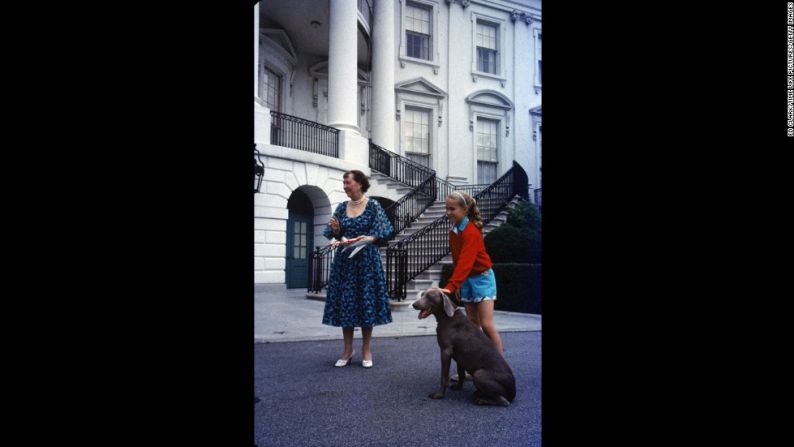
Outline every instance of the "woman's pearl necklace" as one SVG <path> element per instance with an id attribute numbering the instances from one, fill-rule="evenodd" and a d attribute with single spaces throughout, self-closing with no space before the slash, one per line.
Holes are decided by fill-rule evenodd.
<path id="1" fill-rule="evenodd" d="M 352 204 L 356 206 L 357 206 L 363 203 L 366 198 L 367 197 L 363 197 L 357 201 L 351 199 L 350 202 Z"/>

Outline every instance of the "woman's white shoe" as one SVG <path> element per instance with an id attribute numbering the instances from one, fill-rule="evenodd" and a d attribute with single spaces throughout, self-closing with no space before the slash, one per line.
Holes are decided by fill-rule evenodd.
<path id="1" fill-rule="evenodd" d="M 370 368 L 374 365 L 373 364 L 372 360 L 367 360 L 363 359 L 362 362 L 362 366 L 365 368 Z"/>
<path id="2" fill-rule="evenodd" d="M 348 359 L 338 359 L 335 364 L 334 367 L 343 367 L 349 365 L 352 360 L 353 356 L 355 353 L 355 351 L 353 351 Z"/>

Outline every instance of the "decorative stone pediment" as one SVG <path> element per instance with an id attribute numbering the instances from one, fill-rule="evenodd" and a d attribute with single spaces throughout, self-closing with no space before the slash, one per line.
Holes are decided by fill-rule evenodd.
<path id="1" fill-rule="evenodd" d="M 271 41 L 274 44 L 280 55 L 292 65 L 296 64 L 298 58 L 290 39 L 286 32 L 281 29 L 265 28 L 261 30 L 261 35 L 263 42 Z"/>
<path id="2" fill-rule="evenodd" d="M 435 97 L 440 99 L 442 98 L 446 98 L 447 94 L 442 90 L 430 82 L 423 78 L 417 78 L 396 84 L 395 89 L 398 93 L 410 93 Z"/>
<path id="3" fill-rule="evenodd" d="M 513 110 L 513 104 L 508 97 L 501 93 L 493 90 L 482 90 L 471 94 L 465 99 L 468 104 L 474 105 L 499 108 L 505 110 Z"/>
<path id="4" fill-rule="evenodd" d="M 473 132 L 475 122 L 478 116 L 491 118 L 502 119 L 504 120 L 505 137 L 509 136 L 510 124 L 510 112 L 513 108 L 513 104 L 508 97 L 501 93 L 494 90 L 480 90 L 469 95 L 466 99 L 466 103 L 469 104 L 469 129 Z"/>

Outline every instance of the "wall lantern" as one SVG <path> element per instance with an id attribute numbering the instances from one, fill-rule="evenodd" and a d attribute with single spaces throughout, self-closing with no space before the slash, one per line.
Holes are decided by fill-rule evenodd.
<path id="1" fill-rule="evenodd" d="M 265 166 L 261 160 L 259 151 L 256 148 L 256 144 L 253 145 L 254 155 L 254 170 L 255 184 L 254 193 L 259 193 L 260 191 L 261 185 L 265 170 Z"/>

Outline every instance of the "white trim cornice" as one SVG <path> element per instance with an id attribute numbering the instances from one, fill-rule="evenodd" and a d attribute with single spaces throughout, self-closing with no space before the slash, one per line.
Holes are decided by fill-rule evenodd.
<path id="1" fill-rule="evenodd" d="M 435 97 L 441 99 L 447 97 L 447 94 L 441 89 L 422 77 L 400 82 L 395 85 L 395 91 Z M 415 84 L 421 84 L 431 91 L 417 90 L 408 87 Z"/>
<path id="2" fill-rule="evenodd" d="M 479 90 L 466 97 L 466 103 L 473 105 L 482 105 L 480 106 L 499 108 L 505 110 L 512 110 L 514 106 L 511 100 L 506 95 L 494 90 Z M 495 96 L 501 104 L 496 104 L 484 101 L 481 98 L 489 96 Z"/>

